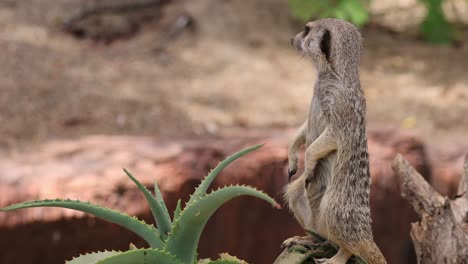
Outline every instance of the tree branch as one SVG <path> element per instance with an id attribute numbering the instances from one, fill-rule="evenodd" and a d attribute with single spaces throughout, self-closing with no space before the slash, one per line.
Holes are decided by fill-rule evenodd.
<path id="1" fill-rule="evenodd" d="M 457 194 L 459 196 L 463 196 L 463 197 L 468 199 L 468 154 L 466 154 L 464 162 L 464 165 L 461 177 Z"/>
<path id="2" fill-rule="evenodd" d="M 143 0 L 145 1 L 137 2 L 122 3 L 111 5 L 102 5 L 85 8 L 79 10 L 65 20 L 64 23 L 65 29 L 70 28 L 73 24 L 90 16 L 102 13 L 121 13 L 128 12 L 145 9 L 145 8 L 158 7 L 162 4 L 160 0 Z"/>
<path id="3" fill-rule="evenodd" d="M 402 196 L 410 203 L 415 211 L 421 216 L 424 214 L 432 214 L 435 208 L 442 206 L 444 203 L 443 197 L 433 189 L 417 171 L 412 167 L 408 161 L 403 158 L 399 153 L 393 161 L 392 166 L 393 170 L 398 174 L 401 191 Z"/>

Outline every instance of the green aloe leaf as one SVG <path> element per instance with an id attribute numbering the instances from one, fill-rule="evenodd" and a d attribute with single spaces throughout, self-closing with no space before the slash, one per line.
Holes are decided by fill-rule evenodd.
<path id="1" fill-rule="evenodd" d="M 147 188 L 140 183 L 132 174 L 125 169 L 123 169 L 129 178 L 134 182 L 144 195 L 147 201 L 150 206 L 153 216 L 156 222 L 161 235 L 164 240 L 167 238 L 167 235 L 170 230 L 171 223 L 168 215 L 165 211 L 164 213 L 164 209 L 159 202 L 155 199 Z M 157 195 L 157 190 L 156 193 Z"/>
<path id="2" fill-rule="evenodd" d="M 133 250 L 129 251 L 116 255 L 112 256 L 101 261 L 97 262 L 97 264 L 152 264 L 150 263 L 159 264 L 184 264 L 178 258 L 164 251 L 156 249 L 139 249 L 137 250 Z"/>
<path id="3" fill-rule="evenodd" d="M 215 191 L 202 197 L 198 200 L 194 201 L 191 205 L 186 207 L 181 213 L 179 218 L 175 219 L 173 223 L 171 232 L 167 240 L 165 249 L 172 254 L 176 255 L 185 263 L 194 263 L 199 239 L 202 231 L 208 220 L 217 209 L 226 202 L 238 196 L 247 195 L 257 197 L 266 201 L 277 207 L 280 207 L 271 197 L 264 193 L 250 187 L 242 186 L 229 186 Z"/>
<path id="4" fill-rule="evenodd" d="M 40 207 L 58 207 L 72 209 L 90 214 L 107 221 L 121 226 L 135 233 L 147 241 L 152 248 L 163 248 L 163 241 L 160 239 L 158 230 L 154 227 L 143 222 L 135 218 L 118 211 L 79 201 L 55 199 L 57 200 L 46 200 L 30 201 L 11 205 L 0 209 L 0 212 L 4 212 L 27 208 Z"/>
<path id="5" fill-rule="evenodd" d="M 177 203 L 176 209 L 175 209 L 173 218 L 174 220 L 178 218 L 180 216 L 181 208 L 181 200 L 179 199 Z"/>
<path id="6" fill-rule="evenodd" d="M 99 261 L 118 254 L 120 254 L 123 252 L 113 251 L 103 251 L 105 252 L 88 253 L 90 254 L 81 255 L 69 261 L 66 261 L 65 264 L 95 264 Z"/>
<path id="7" fill-rule="evenodd" d="M 161 193 L 158 185 L 157 182 L 154 182 L 155 195 L 161 206 L 162 207 L 168 222 L 171 222 L 171 219 L 168 210 Z"/>
<path id="8" fill-rule="evenodd" d="M 248 153 L 253 151 L 263 146 L 264 145 L 260 144 L 242 150 L 228 157 L 221 162 L 209 173 L 207 177 L 204 178 L 200 184 L 195 190 L 187 204 L 187 207 L 200 198 L 205 195 L 209 187 L 218 174 L 226 167 L 234 161 Z"/>

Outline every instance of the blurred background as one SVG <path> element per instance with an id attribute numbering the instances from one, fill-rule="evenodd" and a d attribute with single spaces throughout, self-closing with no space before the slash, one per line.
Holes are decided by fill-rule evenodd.
<path id="1" fill-rule="evenodd" d="M 327 1 L 305 0 L 159 0 L 0 0 L 0 206 L 29 199 L 64 197 L 78 198 L 120 208 L 149 219 L 148 208 L 129 201 L 142 201 L 120 171 L 125 165 L 150 186 L 154 178 L 158 180 L 170 207 L 174 208 L 178 197 L 187 197 L 200 178 L 222 158 L 245 145 L 264 142 L 265 148 L 234 169 L 228 170 L 217 184 L 248 183 L 266 191 L 281 201 L 280 192 L 285 183 L 286 142 L 291 132 L 306 119 L 315 75 L 311 63 L 291 49 L 289 39 L 302 29 L 305 21 L 326 17 L 335 17 L 349 20 L 361 28 L 365 47 L 361 65 L 361 82 L 366 94 L 374 200 L 373 209 L 376 237 L 390 263 L 415 263 L 409 236 L 410 222 L 417 219 L 399 196 L 398 187 L 389 163 L 396 152 L 402 152 L 435 187 L 445 195 L 453 195 L 462 166 L 462 154 L 468 151 L 468 0 L 347 0 Z M 70 212 L 35 210 L 0 215 L 0 263 L 60 263 L 82 252 L 99 249 L 126 248 L 135 238 L 112 225 Z M 271 263 L 279 253 L 282 240 L 301 231 L 285 209 L 278 213 L 260 202 L 240 199 L 222 209 L 210 224 L 200 246 L 201 257 L 212 256 L 219 252 L 228 251 L 252 263 Z M 121 234 L 120 242 L 109 235 Z"/>

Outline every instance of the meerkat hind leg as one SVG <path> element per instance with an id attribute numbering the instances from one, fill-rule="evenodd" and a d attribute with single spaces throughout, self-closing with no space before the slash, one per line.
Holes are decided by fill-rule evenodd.
<path id="1" fill-rule="evenodd" d="M 299 148 L 306 143 L 306 132 L 308 121 L 305 121 L 301 126 L 296 132 L 294 136 L 291 140 L 289 144 L 288 157 L 289 166 L 288 173 L 289 180 L 297 171 L 298 167 L 299 152 Z"/>
<path id="2" fill-rule="evenodd" d="M 330 131 L 327 126 L 317 139 L 315 139 L 312 143 L 307 149 L 305 155 L 305 168 L 306 176 L 310 179 L 313 175 L 314 170 L 316 165 L 319 160 L 327 156 L 331 152 L 337 149 L 337 144 L 335 139 Z"/>

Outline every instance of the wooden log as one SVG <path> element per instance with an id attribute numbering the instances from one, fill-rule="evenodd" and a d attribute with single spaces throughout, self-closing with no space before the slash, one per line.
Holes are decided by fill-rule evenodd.
<path id="1" fill-rule="evenodd" d="M 401 194 L 412 206 L 421 218 L 420 222 L 413 223 L 410 234 L 415 248 L 418 263 L 423 264 L 438 264 L 442 263 L 459 264 L 468 263 L 468 195 L 467 191 L 468 187 L 468 154 L 465 159 L 464 171 L 460 183 L 457 197 L 453 200 L 443 197 L 428 184 L 424 179 L 401 155 L 397 155 L 393 162 L 392 167 L 398 176 L 401 188 Z"/>

